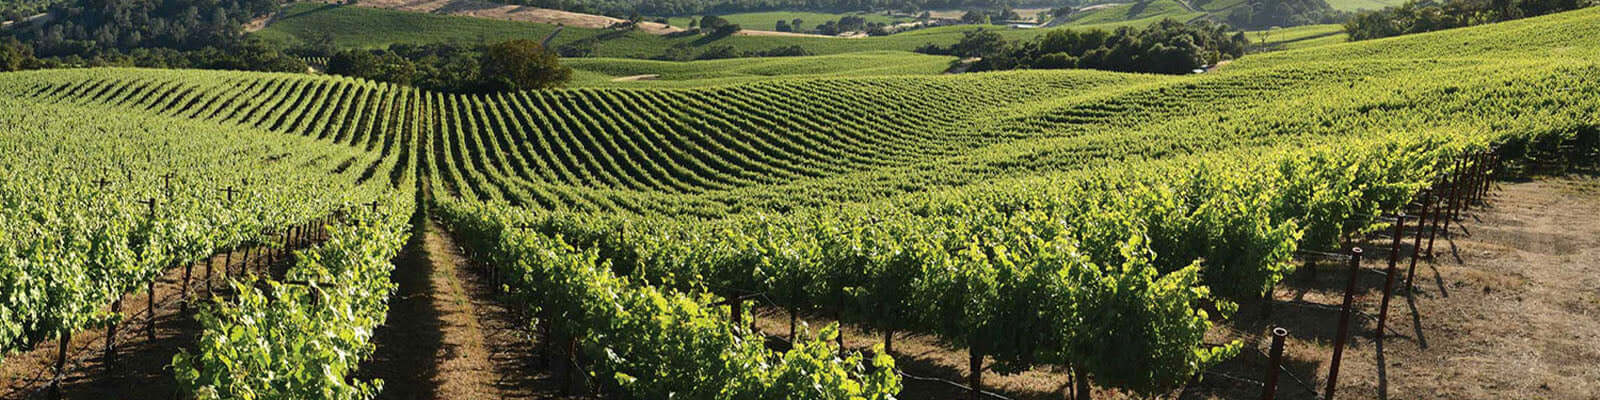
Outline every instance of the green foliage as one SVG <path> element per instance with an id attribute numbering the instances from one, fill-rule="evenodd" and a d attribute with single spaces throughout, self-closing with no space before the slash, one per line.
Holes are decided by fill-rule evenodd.
<path id="1" fill-rule="evenodd" d="M 235 299 L 212 305 L 197 314 L 203 332 L 194 351 L 184 350 L 174 357 L 172 367 L 182 389 L 199 399 L 269 398 L 282 399 L 372 399 L 382 390 L 382 380 L 365 382 L 349 378 L 374 348 L 370 341 L 373 331 L 387 317 L 387 301 L 397 286 L 388 278 L 394 267 L 391 262 L 407 239 L 411 200 L 403 196 L 389 197 L 377 214 L 358 206 L 348 225 L 341 224 L 329 227 L 329 240 L 311 250 L 299 252 L 298 263 L 290 269 L 283 282 L 252 279 L 234 283 Z"/>
<path id="2" fill-rule="evenodd" d="M 1185 74 L 1201 67 L 1241 56 L 1248 41 L 1243 35 L 1230 32 L 1226 26 L 1204 22 L 1183 24 L 1170 19 L 1141 29 L 1120 28 L 1113 32 L 1095 31 L 1054 30 L 1033 42 L 1018 42 L 1008 41 L 996 33 L 980 29 L 968 32 L 964 38 L 949 49 L 949 53 L 962 57 L 980 57 L 971 70 L 986 71 L 1031 68 L 1058 69 L 1065 65 L 1115 71 Z M 1046 56 L 1051 56 L 1050 60 L 1041 60 Z"/>
<path id="3" fill-rule="evenodd" d="M 572 70 L 560 63 L 559 56 L 531 40 L 517 39 L 489 46 L 480 62 L 482 68 L 481 77 L 491 85 L 504 90 L 546 89 L 563 86 L 570 78 Z"/>
<path id="4" fill-rule="evenodd" d="M 103 107 L 65 104 L 43 104 L 9 99 L 0 102 L 0 119 L 17 130 L 0 137 L 4 167 L 0 167 L 0 222 L 0 289 L 9 294 L 0 300 L 0 354 L 22 349 L 40 341 L 93 328 L 120 317 L 103 311 L 123 294 L 140 292 L 165 271 L 240 246 L 275 246 L 272 231 L 328 214 L 337 203 L 387 189 L 388 185 L 357 185 L 362 168 L 339 168 L 340 162 L 384 164 L 382 158 L 310 139 L 172 118 L 133 114 Z M 221 190 L 231 187 L 239 192 L 229 203 Z M 85 70 L 82 75 L 106 77 L 102 70 Z M 154 206 L 139 201 L 156 199 Z"/>
<path id="5" fill-rule="evenodd" d="M 1250 28 L 1290 27 L 1305 25 L 1337 23 L 1348 19 L 1349 15 L 1335 10 L 1325 0 L 1249 0 L 1231 10 L 1225 18 L 1228 23 L 1237 27 Z"/>
<path id="6" fill-rule="evenodd" d="M 1486 2 L 1455 1 L 1440 3 L 1426 3 L 1410 0 L 1403 4 L 1375 11 L 1361 12 L 1344 24 L 1351 40 L 1365 40 L 1400 35 L 1449 29 L 1573 10 L 1588 6 L 1584 0 L 1567 0 L 1523 1 L 1509 0 Z"/>
<path id="7" fill-rule="evenodd" d="M 1248 56 L 1205 75 L 1172 76 L 1083 71 L 1023 71 L 941 76 L 860 76 L 673 83 L 679 88 L 571 89 L 464 95 L 430 92 L 352 78 L 234 72 L 93 69 L 0 74 L 0 88 L 17 95 L 0 107 L 21 133 L 1 132 L 0 196 L 6 201 L 0 287 L 24 295 L 0 308 L 1 334 L 16 349 L 60 330 L 93 327 L 106 300 L 137 287 L 171 261 L 193 260 L 215 249 L 262 239 L 258 233 L 391 190 L 421 188 L 485 263 L 501 270 L 518 305 L 579 343 L 585 370 L 624 396 L 775 397 L 817 387 L 801 396 L 886 398 L 897 390 L 888 359 L 835 354 L 828 328 L 785 353 L 763 348 L 760 335 L 729 325 L 717 297 L 762 292 L 785 309 L 838 315 L 849 324 L 931 335 L 991 358 L 990 370 L 1004 374 L 1036 366 L 1071 365 L 1099 384 L 1134 394 L 1160 393 L 1237 350 L 1205 346 L 1199 336 L 1237 302 L 1253 301 L 1290 271 L 1293 250 L 1341 247 L 1340 237 L 1381 228 L 1374 216 L 1400 208 L 1420 188 L 1455 168 L 1461 155 L 1500 144 L 1508 156 L 1560 152 L 1562 142 L 1593 146 L 1600 88 L 1599 10 L 1586 10 L 1441 33 Z M 306 268 L 367 271 L 334 287 L 354 311 L 327 318 L 300 289 L 266 287 L 251 294 L 291 301 L 218 306 L 205 349 L 186 353 L 182 375 L 201 393 L 291 393 L 284 396 L 366 396 L 365 386 L 344 375 L 365 349 L 360 334 L 337 340 L 291 339 L 313 329 L 369 327 L 384 299 L 384 267 L 363 246 L 345 247 Z M 61 166 L 112 166 L 112 160 L 157 170 L 187 167 L 197 188 L 175 195 L 174 223 L 140 224 L 139 209 L 84 185 L 98 173 Z M 249 173 L 273 182 L 250 185 L 265 196 L 249 212 L 212 209 L 217 187 Z M 835 69 L 729 59 L 711 64 L 621 64 L 613 70 L 738 66 L 754 76 Z M 251 338 L 283 337 L 259 348 L 217 339 L 236 326 L 237 315 L 283 320 L 283 330 L 244 329 Z M 325 367 L 334 377 L 316 378 L 271 362 L 199 368 L 254 357 Z M 136 169 L 118 198 L 159 194 L 154 174 Z M 287 351 L 298 343 L 324 343 L 347 350 L 345 360 Z M 1077 39 L 1058 35 L 1049 46 L 1072 47 Z M 1593 152 L 1569 151 L 1559 156 L 1579 161 Z M 293 191 L 303 181 L 327 190 Z M 127 120 L 126 110 L 159 115 Z"/>
<path id="8" fill-rule="evenodd" d="M 505 285 L 511 296 L 531 308 L 561 336 L 580 340 L 585 358 L 594 362 L 590 373 L 636 398 L 727 398 L 890 399 L 899 389 L 899 378 L 893 371 L 893 359 L 878 353 L 867 366 L 858 352 L 838 358 L 839 349 L 829 344 L 837 328 L 825 327 L 818 337 L 797 337 L 793 348 L 783 353 L 766 349 L 762 335 L 733 326 L 709 304 L 710 298 L 639 285 L 613 273 L 615 266 L 600 260 L 595 250 L 581 251 L 566 244 L 562 237 L 528 233 L 509 227 L 524 217 L 517 210 L 466 203 L 446 202 L 439 204 L 443 218 L 513 281 Z"/>

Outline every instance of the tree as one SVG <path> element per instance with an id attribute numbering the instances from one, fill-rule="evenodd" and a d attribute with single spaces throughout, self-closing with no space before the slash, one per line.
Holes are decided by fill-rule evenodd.
<path id="1" fill-rule="evenodd" d="M 35 66 L 39 61 L 33 57 L 32 49 L 13 38 L 0 43 L 0 72 L 15 71 L 36 67 Z"/>
<path id="2" fill-rule="evenodd" d="M 378 70 L 378 58 L 369 52 L 362 50 L 344 50 L 331 57 L 327 64 L 327 73 L 332 74 L 365 78 L 370 78 L 376 75 Z"/>
<path id="3" fill-rule="evenodd" d="M 964 24 L 973 24 L 986 25 L 991 23 L 989 15 L 983 12 L 974 10 L 975 11 L 968 11 L 962 16 L 961 21 Z"/>
<path id="4" fill-rule="evenodd" d="M 1077 63 L 1077 58 L 1069 54 L 1061 52 L 1046 54 L 1041 56 L 1033 63 L 1032 67 L 1038 69 L 1068 69 L 1076 67 Z"/>
<path id="5" fill-rule="evenodd" d="M 999 19 L 1003 21 L 1013 21 L 1022 19 L 1021 15 L 1017 13 L 1014 9 L 1007 7 L 1002 10 L 999 14 Z"/>
<path id="6" fill-rule="evenodd" d="M 952 54 L 962 58 L 977 57 L 987 57 L 1006 52 L 1010 44 L 999 33 L 979 28 L 975 30 L 964 32 L 964 38 L 951 47 Z"/>
<path id="7" fill-rule="evenodd" d="M 506 90 L 544 89 L 558 87 L 570 80 L 572 69 L 561 64 L 558 55 L 546 49 L 538 43 L 528 39 L 515 39 L 490 46 L 481 59 L 482 76 L 490 86 Z"/>
<path id="8" fill-rule="evenodd" d="M 742 29 L 739 25 L 733 24 L 726 20 L 716 16 L 708 16 L 702 18 L 700 22 L 700 28 L 704 31 L 708 32 L 712 37 L 725 37 L 733 34 Z"/>
<path id="9" fill-rule="evenodd" d="M 775 27 L 775 31 L 780 32 L 792 32 L 790 26 L 786 20 L 777 20 Z"/>

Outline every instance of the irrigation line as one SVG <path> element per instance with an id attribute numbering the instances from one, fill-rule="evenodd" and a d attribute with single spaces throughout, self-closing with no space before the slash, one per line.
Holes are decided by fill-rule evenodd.
<path id="1" fill-rule="evenodd" d="M 1278 367 L 1281 373 L 1288 376 L 1302 388 L 1312 395 L 1314 399 L 1321 399 L 1322 397 L 1312 385 L 1306 383 L 1306 382 L 1283 365 L 1279 365 Z M 1249 348 L 1264 357 L 1271 358 L 1259 349 L 1252 346 Z"/>
<path id="2" fill-rule="evenodd" d="M 1340 261 L 1347 261 L 1351 259 L 1351 256 L 1347 254 L 1336 253 L 1307 250 L 1297 250 L 1296 253 L 1302 256 L 1307 256 Z"/>
<path id="3" fill-rule="evenodd" d="M 1264 388 L 1267 385 L 1263 382 L 1246 378 L 1234 376 L 1226 373 L 1211 371 L 1203 371 L 1202 375 L 1216 376 L 1227 379 Z"/>
<path id="4" fill-rule="evenodd" d="M 941 378 L 927 377 L 922 377 L 910 374 L 903 371 L 896 367 L 894 370 L 897 374 L 905 378 L 918 381 L 943 383 L 960 389 L 966 391 L 971 392 L 972 388 L 966 385 Z M 978 390 L 978 393 L 1002 400 L 1014 400 L 1001 394 L 984 390 Z"/>

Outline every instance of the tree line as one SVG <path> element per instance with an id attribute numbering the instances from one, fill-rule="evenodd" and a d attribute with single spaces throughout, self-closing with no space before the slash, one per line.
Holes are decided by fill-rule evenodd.
<path id="1" fill-rule="evenodd" d="M 1272 27 L 1284 27 L 1320 24 L 1341 23 L 1349 18 L 1351 14 L 1333 9 L 1325 0 L 1249 0 L 1242 6 L 1236 7 L 1224 18 L 1230 25 L 1246 29 L 1264 29 Z M 1205 3 L 1196 2 L 1198 6 Z"/>
<path id="2" fill-rule="evenodd" d="M 270 45 L 244 35 L 239 27 L 253 19 L 273 12 L 278 8 L 276 0 L 178 0 L 144 1 L 88 0 L 50 5 L 48 18 L 15 26 L 0 33 L 5 43 L 0 48 L 0 70 L 100 66 L 131 66 L 157 68 L 189 68 L 297 72 L 306 71 L 304 63 Z"/>
<path id="3" fill-rule="evenodd" d="M 1129 72 L 1183 74 L 1222 61 L 1242 56 L 1249 40 L 1241 33 L 1233 31 L 1226 25 L 1203 20 L 1187 23 L 1167 19 L 1144 28 L 1121 27 L 1113 31 L 1097 29 L 1080 30 L 1064 29 L 1053 30 L 1033 40 L 1008 40 L 992 30 L 979 29 L 966 32 L 962 40 L 949 47 L 927 44 L 916 50 L 921 53 L 952 55 L 964 58 L 978 58 L 968 70 L 972 72 L 1020 69 L 1060 69 L 1077 68 Z"/>
<path id="4" fill-rule="evenodd" d="M 1578 9 L 1597 4 L 1591 0 L 1505 0 L 1471 1 L 1461 0 L 1441 2 L 1409 0 L 1405 4 L 1377 11 L 1361 12 L 1344 24 L 1351 41 L 1371 39 L 1479 25 Z"/>
<path id="5" fill-rule="evenodd" d="M 354 49 L 332 52 L 325 73 L 414 86 L 431 90 L 461 93 L 475 93 L 514 90 L 542 89 L 560 87 L 571 79 L 572 69 L 561 64 L 559 55 L 536 42 L 524 38 L 487 45 L 466 46 L 443 43 L 426 45 L 393 44 L 389 48 L 374 50 Z"/>
<path id="6" fill-rule="evenodd" d="M 560 64 L 558 55 L 529 40 L 510 41 L 489 45 L 396 45 L 384 50 L 336 50 L 331 37 L 326 35 L 286 49 L 244 34 L 239 28 L 248 22 L 277 11 L 277 0 L 173 0 L 149 1 L 89 0 L 52 5 L 50 18 L 0 32 L 0 71 L 52 68 L 118 66 L 129 67 L 215 69 L 304 73 L 309 70 L 304 58 L 330 57 L 326 72 L 451 92 L 477 92 L 545 88 L 559 86 L 569 79 L 572 71 Z"/>

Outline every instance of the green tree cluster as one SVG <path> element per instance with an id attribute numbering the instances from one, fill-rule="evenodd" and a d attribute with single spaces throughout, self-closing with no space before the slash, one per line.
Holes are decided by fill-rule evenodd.
<path id="1" fill-rule="evenodd" d="M 932 45 L 920 47 L 918 52 L 953 55 L 964 58 L 977 58 L 970 71 L 1079 68 L 1131 72 L 1181 74 L 1242 55 L 1248 42 L 1244 35 L 1234 32 L 1226 25 L 1202 21 L 1183 23 L 1168 19 L 1145 28 L 1123 27 L 1113 31 L 1060 29 L 1049 32 L 1032 41 L 1015 41 L 1006 39 L 997 32 L 981 29 L 966 32 L 964 38 L 947 49 Z"/>

